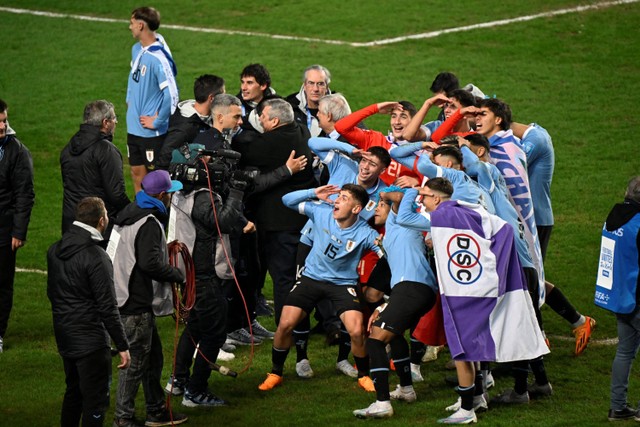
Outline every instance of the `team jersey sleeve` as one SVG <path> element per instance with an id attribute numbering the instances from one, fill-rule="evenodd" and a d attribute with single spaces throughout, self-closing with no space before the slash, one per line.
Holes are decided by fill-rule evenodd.
<path id="1" fill-rule="evenodd" d="M 463 162 L 464 168 L 466 172 L 469 176 L 474 177 L 478 176 L 479 169 L 481 165 L 480 164 L 481 162 L 475 153 L 467 146 L 463 145 L 461 148 L 461 152 L 463 156 Z"/>
<path id="2" fill-rule="evenodd" d="M 541 145 L 540 141 L 536 141 L 539 136 L 537 132 L 530 126 L 525 133 L 524 137 L 521 141 L 522 146 L 527 158 L 527 164 L 531 164 L 535 162 L 541 154 L 543 150 L 540 149 Z"/>
<path id="3" fill-rule="evenodd" d="M 406 167 L 414 171 L 414 167 L 417 156 L 416 156 L 415 152 L 422 149 L 422 142 L 414 142 L 416 143 L 411 143 L 393 147 L 389 152 L 391 157 L 397 162 Z"/>
<path id="4" fill-rule="evenodd" d="M 421 126 L 425 133 L 425 139 L 427 140 L 431 140 L 433 134 L 436 130 L 443 122 L 440 120 L 434 120 L 436 121 L 431 121 L 426 123 Z"/>
<path id="5" fill-rule="evenodd" d="M 415 211 L 413 203 L 418 194 L 418 190 L 412 188 L 406 191 L 401 202 L 400 203 L 396 219 L 396 223 L 401 226 L 418 231 L 430 231 L 430 224 L 429 215 L 427 212 L 426 216 Z"/>
<path id="6" fill-rule="evenodd" d="M 446 136 L 452 134 L 453 129 L 457 124 L 463 117 L 459 109 L 458 109 L 438 127 L 433 132 L 431 136 L 431 140 L 439 144 L 441 139 Z"/>
<path id="7" fill-rule="evenodd" d="M 154 129 L 159 129 L 168 127 L 169 119 L 171 115 L 172 97 L 168 86 L 165 86 L 162 90 L 162 102 L 156 118 L 153 123 Z"/>
<path id="8" fill-rule="evenodd" d="M 357 127 L 359 122 L 372 115 L 378 113 L 378 109 L 377 104 L 373 104 L 355 112 L 339 120 L 335 124 L 335 130 L 346 139 L 346 140 L 362 149 L 368 149 L 372 144 L 368 135 L 374 131 L 366 131 Z"/>
<path id="9" fill-rule="evenodd" d="M 319 156 L 320 160 L 324 163 L 328 163 L 329 162 L 324 160 L 335 150 L 348 154 L 352 153 L 354 149 L 352 145 L 336 140 L 330 138 L 318 137 L 314 137 L 309 139 L 309 147 L 313 152 Z"/>
<path id="10" fill-rule="evenodd" d="M 429 155 L 425 153 L 419 157 L 418 161 L 416 166 L 418 171 L 425 176 L 429 178 L 442 177 L 444 174 L 443 168 L 440 167 L 434 164 L 429 157 Z"/>
<path id="11" fill-rule="evenodd" d="M 306 203 L 315 198 L 315 189 L 304 189 L 285 194 L 282 198 L 283 204 L 289 208 L 297 211 L 301 214 L 306 215 L 312 219 L 313 219 L 313 212 L 315 203 Z"/>

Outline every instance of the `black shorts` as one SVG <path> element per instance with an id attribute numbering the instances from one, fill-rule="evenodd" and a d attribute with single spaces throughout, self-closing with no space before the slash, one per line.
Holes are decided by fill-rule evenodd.
<path id="1" fill-rule="evenodd" d="M 404 281 L 394 286 L 386 308 L 385 308 L 372 325 L 379 327 L 395 334 L 400 335 L 406 330 L 415 326 L 421 317 L 429 311 L 434 306 L 436 299 L 436 292 L 429 286 L 418 282 Z"/>
<path id="2" fill-rule="evenodd" d="M 360 301 L 358 297 L 356 285 L 337 285 L 326 282 L 317 281 L 302 275 L 300 279 L 288 294 L 285 305 L 295 306 L 300 308 L 308 314 L 313 310 L 319 300 L 326 298 L 332 301 L 339 317 L 345 311 L 353 310 L 362 311 Z"/>
<path id="3" fill-rule="evenodd" d="M 377 262 L 372 271 L 366 284 L 369 287 L 377 290 L 387 295 L 390 295 L 391 289 L 390 283 L 391 281 L 391 273 L 389 265 L 385 258 L 381 258 Z"/>
<path id="4" fill-rule="evenodd" d="M 547 226 L 537 226 L 537 231 L 540 244 L 542 258 L 543 262 L 546 258 L 547 247 L 549 243 L 553 225 Z"/>
<path id="5" fill-rule="evenodd" d="M 156 161 L 159 157 L 165 135 L 148 138 L 141 137 L 127 133 L 127 147 L 129 164 L 132 166 L 140 166 L 144 165 L 148 170 L 154 170 Z"/>

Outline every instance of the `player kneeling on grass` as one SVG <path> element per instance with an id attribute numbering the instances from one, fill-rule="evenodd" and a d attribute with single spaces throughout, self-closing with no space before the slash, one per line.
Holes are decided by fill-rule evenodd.
<path id="1" fill-rule="evenodd" d="M 282 383 L 284 366 L 292 341 L 292 329 L 310 312 L 321 299 L 327 298 L 332 301 L 351 338 L 352 351 L 358 371 L 358 384 L 367 391 L 374 391 L 372 380 L 368 377 L 369 363 L 364 344 L 363 316 L 356 290 L 358 280 L 357 265 L 364 251 L 370 249 L 382 257 L 382 251 L 377 245 L 378 234 L 358 215 L 369 199 L 366 190 L 361 186 L 353 184 L 346 184 L 340 189 L 332 184 L 314 189 L 294 191 L 283 196 L 283 203 L 288 207 L 308 216 L 313 222 L 313 245 L 307 260 L 305 271 L 287 297 L 273 342 L 272 355 L 272 369 L 265 380 L 258 388 L 264 391 L 270 390 Z M 328 195 L 340 193 L 333 203 L 311 202 L 312 197 L 327 201 Z"/>
<path id="2" fill-rule="evenodd" d="M 391 271 L 391 293 L 389 301 L 376 309 L 369 320 L 370 335 L 367 341 L 367 349 L 370 356 L 371 374 L 376 390 L 377 400 L 367 408 L 353 411 L 354 415 L 361 418 L 380 418 L 393 416 L 393 410 L 390 399 L 413 402 L 417 399 L 412 383 L 409 346 L 403 334 L 435 305 L 437 286 L 435 276 L 428 262 L 423 235 L 421 231 L 411 228 L 411 224 L 415 222 L 414 216 L 425 219 L 412 208 L 414 198 L 408 197 L 403 198 L 403 192 L 399 190 L 380 194 L 382 201 L 392 206 L 386 221 L 384 243 L 385 252 Z M 388 380 L 389 362 L 385 348 L 388 343 L 391 347 L 392 355 L 400 383 L 394 392 L 390 393 Z M 404 215 L 399 212 L 399 205 Z"/>

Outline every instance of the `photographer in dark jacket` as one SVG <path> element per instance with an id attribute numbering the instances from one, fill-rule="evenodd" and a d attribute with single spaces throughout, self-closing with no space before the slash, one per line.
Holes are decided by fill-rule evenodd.
<path id="1" fill-rule="evenodd" d="M 111 372 L 110 336 L 120 354 L 120 369 L 128 368 L 130 361 L 129 348 L 116 303 L 113 285 L 113 269 L 109 257 L 99 244 L 103 239 L 102 235 L 109 222 L 105 206 L 101 198 L 89 197 L 80 201 L 76 208 L 76 219 L 60 241 L 53 244 L 48 250 L 48 285 L 47 294 L 51 302 L 55 335 L 59 353 L 63 360 L 67 386 L 62 405 L 61 426 L 78 426 L 81 418 L 83 426 L 102 426 L 106 410 L 109 405 L 109 392 Z"/>
<path id="2" fill-rule="evenodd" d="M 31 156 L 28 149 L 15 137 L 15 133 L 8 125 L 8 119 L 7 104 L 0 99 L 0 353 L 3 353 L 3 338 L 7 328 L 13 300 L 13 289 L 17 252 L 26 242 L 27 230 L 35 197 L 33 187 L 33 165 Z"/>
<path id="3" fill-rule="evenodd" d="M 261 263 L 269 272 L 273 280 L 275 313 L 277 323 L 286 297 L 295 282 L 296 274 L 296 257 L 299 234 L 307 218 L 285 207 L 281 200 L 282 196 L 292 191 L 314 187 L 316 182 L 312 171 L 312 155 L 308 145 L 309 133 L 307 129 L 295 122 L 292 106 L 282 99 L 272 98 L 263 101 L 258 108 L 260 112 L 259 117 L 264 133 L 245 131 L 236 136 L 233 147 L 242 154 L 241 162 L 246 166 L 257 167 L 263 175 L 285 164 L 293 149 L 299 155 L 306 155 L 308 162 L 304 170 L 283 182 L 251 197 L 257 230 Z"/>
<path id="4" fill-rule="evenodd" d="M 87 104 L 84 110 L 84 118 L 79 130 L 64 148 L 60 155 L 60 162 L 63 185 L 62 233 L 66 232 L 74 220 L 76 204 L 83 198 L 91 196 L 100 197 L 104 202 L 109 216 L 112 220 L 130 201 L 126 193 L 124 177 L 122 156 L 120 152 L 112 142 L 117 120 L 113 104 L 104 100 L 99 100 Z"/>

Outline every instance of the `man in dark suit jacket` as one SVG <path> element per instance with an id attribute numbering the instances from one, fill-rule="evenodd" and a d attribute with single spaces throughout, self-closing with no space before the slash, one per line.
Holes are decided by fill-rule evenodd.
<path id="1" fill-rule="evenodd" d="M 235 138 L 233 148 L 242 154 L 241 160 L 244 165 L 258 168 L 261 173 L 266 173 L 283 166 L 294 149 L 297 156 L 306 155 L 308 162 L 304 170 L 294 175 L 289 179 L 263 192 L 253 195 L 248 202 L 252 210 L 250 219 L 255 222 L 259 235 L 259 249 L 264 267 L 268 270 L 274 284 L 274 301 L 277 323 L 287 295 L 295 282 L 296 272 L 296 252 L 301 230 L 306 221 L 306 217 L 285 207 L 281 199 L 283 195 L 296 190 L 311 188 L 316 186 L 312 168 L 312 154 L 308 146 L 309 133 L 307 129 L 295 122 L 292 108 L 284 99 L 274 98 L 263 101 L 259 107 L 259 119 L 264 130 L 262 134 L 250 131 L 244 131 Z"/>

